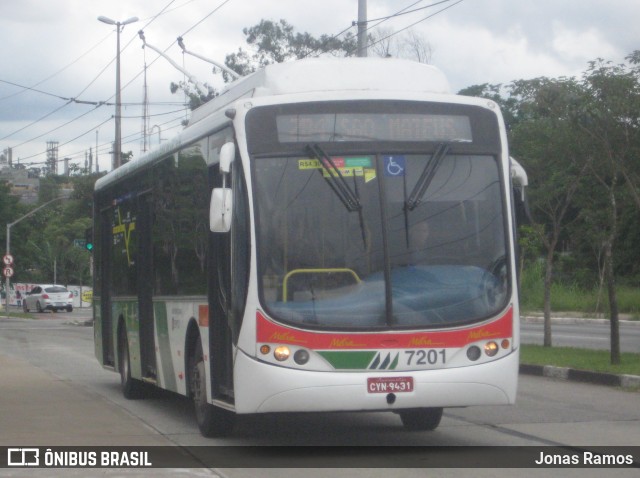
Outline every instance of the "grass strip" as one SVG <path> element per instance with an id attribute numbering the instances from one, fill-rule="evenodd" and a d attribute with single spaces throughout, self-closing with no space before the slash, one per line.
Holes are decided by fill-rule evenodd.
<path id="1" fill-rule="evenodd" d="M 602 372 L 614 374 L 627 374 L 640 376 L 640 354 L 634 353 L 621 353 L 621 364 L 613 366 L 610 362 L 610 352 L 607 350 L 597 350 L 566 347 L 545 347 L 537 345 L 521 345 L 520 362 L 524 364 L 539 365 L 549 365 L 598 372 Z"/>

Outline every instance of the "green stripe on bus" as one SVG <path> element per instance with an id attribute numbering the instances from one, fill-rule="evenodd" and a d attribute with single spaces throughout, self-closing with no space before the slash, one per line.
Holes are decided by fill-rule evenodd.
<path id="1" fill-rule="evenodd" d="M 323 357 L 336 369 L 350 369 L 354 370 L 367 369 L 376 353 L 375 351 L 319 351 L 318 353 Z"/>

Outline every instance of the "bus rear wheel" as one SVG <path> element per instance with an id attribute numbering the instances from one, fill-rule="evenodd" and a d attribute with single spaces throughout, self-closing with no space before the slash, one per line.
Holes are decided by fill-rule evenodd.
<path id="1" fill-rule="evenodd" d="M 191 393 L 194 403 L 195 413 L 198 426 L 202 435 L 206 437 L 218 437 L 227 436 L 232 433 L 235 422 L 235 414 L 229 411 L 211 404 L 207 402 L 206 383 L 206 375 L 202 347 L 199 338 L 190 364 L 190 381 Z"/>
<path id="2" fill-rule="evenodd" d="M 406 430 L 413 431 L 431 431 L 436 429 L 440 423 L 443 413 L 443 408 L 422 408 L 420 409 L 410 409 L 399 411 L 399 415 Z"/>

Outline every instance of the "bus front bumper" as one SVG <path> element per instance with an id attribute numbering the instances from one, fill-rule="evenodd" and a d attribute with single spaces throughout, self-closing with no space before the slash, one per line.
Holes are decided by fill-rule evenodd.
<path id="1" fill-rule="evenodd" d="M 356 411 L 394 411 L 409 408 L 444 407 L 462 407 L 467 406 L 513 404 L 516 396 L 519 361 L 519 353 L 516 351 L 498 360 L 468 367 L 404 372 L 321 372 L 279 367 L 255 360 L 241 352 L 237 353 L 234 373 L 235 391 L 235 407 L 237 413 Z M 413 390 L 409 392 L 389 393 L 371 393 L 367 385 L 367 378 L 394 377 L 399 375 L 413 377 Z"/>

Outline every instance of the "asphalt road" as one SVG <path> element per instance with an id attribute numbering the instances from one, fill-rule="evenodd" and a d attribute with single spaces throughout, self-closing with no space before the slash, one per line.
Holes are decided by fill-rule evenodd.
<path id="1" fill-rule="evenodd" d="M 610 325 L 601 321 L 587 319 L 576 323 L 561 323 L 557 321 L 552 322 L 552 345 L 557 346 L 610 350 Z M 633 323 L 620 323 L 620 343 L 622 352 L 640 353 L 640 322 Z M 521 342 L 527 344 L 543 345 L 544 324 L 540 323 L 522 322 L 521 327 Z"/>
<path id="2" fill-rule="evenodd" d="M 136 423 L 142 426 L 137 443 L 145 443 L 149 440 L 185 446 L 199 445 L 366 446 L 493 446 L 498 445 L 579 447 L 640 445 L 640 411 L 638 393 L 600 386 L 559 381 L 541 377 L 521 376 L 517 404 L 513 406 L 473 407 L 462 409 L 447 409 L 440 427 L 435 432 L 411 433 L 404 431 L 397 416 L 383 413 L 348 413 L 298 414 L 240 417 L 234 435 L 224 439 L 205 439 L 197 430 L 191 405 L 186 399 L 169 393 L 159 393 L 150 399 L 130 401 L 123 398 L 120 392 L 118 375 L 102 369 L 93 356 L 93 327 L 84 325 L 86 316 L 74 313 L 71 317 L 60 314 L 44 314 L 35 319 L 0 319 L 0 354 L 49 379 L 30 384 L 30 395 L 44 399 L 52 392 L 47 387 L 61 384 L 78 391 L 79 396 L 94 397 L 80 402 L 83 406 L 99 407 L 109 414 L 109 427 L 115 427 L 120 419 L 124 428 Z M 63 432 L 66 439 L 53 444 L 91 445 L 91 437 L 75 435 L 81 424 L 92 419 L 79 410 L 74 424 L 63 412 L 51 409 L 53 422 L 58 414 L 68 419 L 44 428 L 27 420 L 20 423 L 27 434 L 31 428 L 40 430 L 40 442 L 46 445 Z M 252 476 L 300 476 L 296 470 L 253 470 L 233 468 L 214 472 L 232 478 Z M 305 476 L 390 476 L 389 470 L 336 470 L 329 475 L 325 469 L 305 470 Z M 470 473 L 452 469 L 444 469 L 427 476 L 497 476 L 507 470 L 477 469 Z M 604 470 L 555 470 L 552 476 L 602 476 Z M 119 444 L 132 436 L 101 434 L 99 444 Z M 404 477 L 425 476 L 424 470 L 398 469 L 390 475 Z M 609 477 L 637 476 L 637 470 L 614 469 L 605 471 Z M 517 476 L 549 476 L 549 470 L 518 470 Z M 0 394 L 0 413 L 9 407 L 7 396 Z M 0 428 L 0 440 L 13 430 Z"/>

